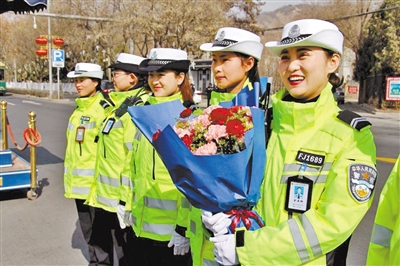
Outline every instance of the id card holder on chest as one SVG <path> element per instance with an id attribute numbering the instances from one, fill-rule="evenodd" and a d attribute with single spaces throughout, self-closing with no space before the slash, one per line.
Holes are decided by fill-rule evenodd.
<path id="1" fill-rule="evenodd" d="M 84 141 L 85 127 L 82 125 L 81 125 L 77 127 L 76 132 L 76 136 L 75 141 L 78 142 L 82 142 Z"/>
<path id="2" fill-rule="evenodd" d="M 302 213 L 306 211 L 310 208 L 313 184 L 313 181 L 305 177 L 304 177 L 301 172 L 299 176 L 293 176 L 288 178 L 287 183 L 286 199 L 285 210 L 289 212 L 293 212 Z"/>
<path id="3" fill-rule="evenodd" d="M 115 122 L 115 119 L 113 118 L 111 118 L 107 120 L 104 127 L 102 131 L 103 134 L 109 134 L 109 133 L 113 126 Z"/>

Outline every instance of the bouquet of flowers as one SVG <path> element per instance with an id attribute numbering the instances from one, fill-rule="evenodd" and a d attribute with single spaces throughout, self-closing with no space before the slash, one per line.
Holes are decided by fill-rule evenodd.
<path id="1" fill-rule="evenodd" d="M 257 212 L 251 210 L 260 197 L 260 187 L 263 177 L 266 157 L 264 133 L 264 112 L 260 109 L 241 106 L 226 108 L 219 106 L 211 106 L 204 110 L 179 108 L 178 104 L 182 105 L 179 101 L 147 106 L 134 106 L 127 108 L 133 121 L 152 144 L 160 156 L 168 170 L 175 185 L 186 197 L 194 207 L 213 212 L 224 212 L 230 215 L 233 222 L 230 231 L 239 226 L 244 225 L 249 230 L 254 230 L 264 225 Z M 169 116 L 175 112 L 175 116 Z M 169 117 L 163 117 L 167 113 Z"/>
<path id="2" fill-rule="evenodd" d="M 205 155 L 228 154 L 233 154 L 245 150 L 244 136 L 247 131 L 253 127 L 251 112 L 249 107 L 235 106 L 231 108 L 224 108 L 212 105 L 203 111 L 199 108 L 194 111 L 190 108 L 185 109 L 180 115 L 180 118 L 174 126 L 174 130 L 182 141 L 194 155 Z"/>

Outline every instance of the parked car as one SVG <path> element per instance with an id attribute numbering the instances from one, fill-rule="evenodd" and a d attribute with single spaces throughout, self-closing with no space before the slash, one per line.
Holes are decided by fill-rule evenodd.
<path id="1" fill-rule="evenodd" d="M 101 89 L 106 92 L 108 93 L 109 92 L 114 91 L 114 85 L 112 81 L 106 80 L 102 80 L 101 83 Z"/>
<path id="2" fill-rule="evenodd" d="M 195 90 L 193 96 L 194 103 L 197 104 L 201 103 L 202 99 L 202 91 L 198 90 Z"/>
<path id="3" fill-rule="evenodd" d="M 338 104 L 344 104 L 345 100 L 344 97 L 345 99 L 345 94 L 343 88 L 337 88 L 335 94 L 334 92 L 334 97 Z"/>

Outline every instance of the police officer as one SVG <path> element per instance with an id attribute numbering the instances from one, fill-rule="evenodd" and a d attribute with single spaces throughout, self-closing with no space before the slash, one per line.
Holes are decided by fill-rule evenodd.
<path id="1" fill-rule="evenodd" d="M 323 265 L 345 265 L 350 237 L 372 203 L 375 182 L 378 175 L 376 168 L 376 150 L 369 123 L 366 119 L 346 110 L 342 111 L 337 105 L 331 92 L 332 85 L 329 78 L 339 67 L 343 43 L 343 35 L 335 25 L 329 22 L 315 19 L 305 19 L 288 23 L 284 26 L 281 41 L 266 43 L 266 47 L 279 58 L 278 71 L 286 88 L 279 91 L 271 98 L 273 111 L 272 133 L 268 143 L 266 169 L 261 189 L 261 198 L 255 208 L 266 223 L 265 227 L 252 231 L 247 231 L 243 228 L 238 228 L 234 234 L 224 235 L 226 221 L 230 221 L 226 214 L 203 215 L 203 222 L 216 236 L 210 239 L 215 243 L 215 258 L 218 263 L 225 265 L 296 265 L 304 264 Z M 293 196 L 297 186 L 303 190 L 303 202 L 297 202 Z"/>
<path id="2" fill-rule="evenodd" d="M 103 121 L 95 140 L 97 144 L 97 160 L 95 172 L 95 179 L 86 202 L 88 205 L 97 208 L 93 227 L 92 240 L 101 259 L 101 265 L 113 265 L 113 259 L 114 247 L 118 257 L 119 265 L 132 265 L 135 252 L 128 247 L 130 241 L 133 241 L 133 233 L 131 228 L 125 228 L 131 226 L 131 216 L 130 212 L 131 206 L 133 185 L 131 175 L 131 161 L 134 145 L 134 135 L 137 130 L 127 111 L 128 106 L 142 104 L 148 97 L 143 87 L 147 73 L 139 70 L 138 66 L 145 58 L 130 54 L 121 53 L 114 64 L 109 66 L 113 71 L 113 79 L 115 91 L 110 92 L 108 96 L 114 105 Z"/>
<path id="3" fill-rule="evenodd" d="M 188 201 L 176 188 L 164 164 L 151 144 L 143 135 L 138 145 L 133 164 L 134 188 L 134 200 L 132 204 L 133 228 L 137 238 L 134 249 L 136 265 L 190 265 L 189 241 L 186 235 L 188 220 Z M 193 104 L 193 92 L 190 87 L 188 73 L 190 62 L 185 51 L 171 48 L 152 48 L 149 57 L 140 64 L 140 69 L 148 72 L 148 84 L 153 94 L 147 100 L 146 105 L 152 105 L 180 99 L 185 104 Z"/>
<path id="4" fill-rule="evenodd" d="M 103 74 L 100 65 L 89 63 L 77 63 L 74 71 L 69 72 L 67 77 L 74 79 L 74 83 L 79 96 L 75 101 L 77 105 L 76 109 L 71 114 L 66 132 L 66 138 L 67 142 L 64 163 L 64 179 L 65 197 L 75 199 L 78 213 L 78 217 L 84 238 L 88 246 L 90 264 L 97 264 L 97 260 L 94 247 L 90 241 L 94 216 L 94 209 L 84 204 L 94 180 L 95 165 L 97 144 L 95 143 L 95 139 L 98 132 L 98 128 L 105 116 L 106 108 L 111 107 L 105 100 L 101 92 L 101 81 Z"/>
<path id="5" fill-rule="evenodd" d="M 257 68 L 263 49 L 263 45 L 260 41 L 260 37 L 253 33 L 246 30 L 230 27 L 223 27 L 218 30 L 213 43 L 205 43 L 200 46 L 200 49 L 211 53 L 213 74 L 218 90 L 210 90 L 210 104 L 217 104 L 221 102 L 233 100 L 238 94 L 247 93 L 250 95 L 260 95 L 255 93 L 254 83 L 258 81 L 259 77 Z M 214 259 L 213 243 L 209 241 L 210 234 L 204 229 L 201 219 L 201 210 L 195 208 L 190 206 L 190 227 L 189 236 L 193 261 L 193 265 L 218 265 Z M 257 105 L 254 97 L 243 97 L 247 99 L 250 98 L 252 102 L 245 102 L 240 100 L 235 104 L 251 106 Z M 209 87 L 213 85 L 210 83 Z"/>
<path id="6" fill-rule="evenodd" d="M 396 162 L 381 192 L 370 242 L 367 258 L 366 265 L 400 265 L 400 153 Z"/>

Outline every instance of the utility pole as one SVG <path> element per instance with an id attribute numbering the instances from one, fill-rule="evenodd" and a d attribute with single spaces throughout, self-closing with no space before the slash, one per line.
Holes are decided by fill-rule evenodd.
<path id="1" fill-rule="evenodd" d="M 51 43 L 52 45 L 51 36 L 51 31 L 50 16 L 48 16 L 48 64 L 49 70 L 48 68 L 49 74 L 49 95 L 50 101 L 52 98 L 52 58 Z M 50 0 L 47 0 L 47 13 L 50 13 Z"/>

